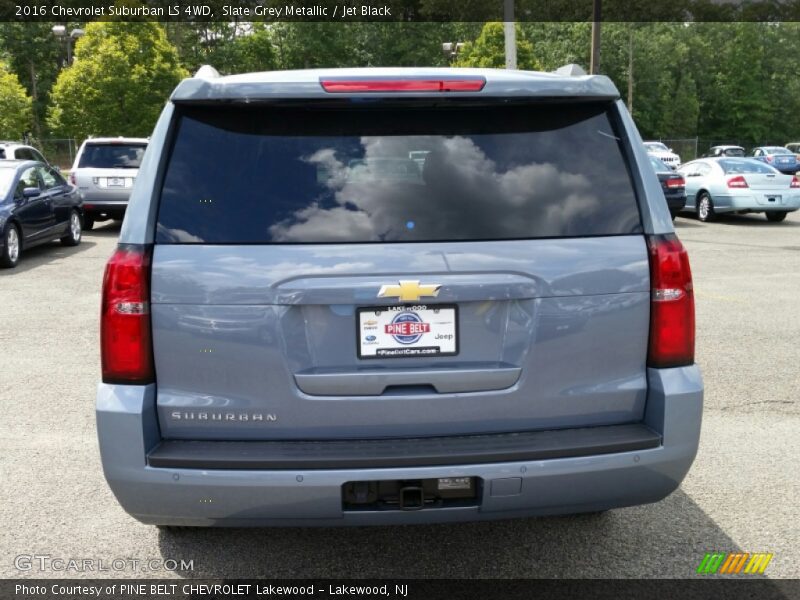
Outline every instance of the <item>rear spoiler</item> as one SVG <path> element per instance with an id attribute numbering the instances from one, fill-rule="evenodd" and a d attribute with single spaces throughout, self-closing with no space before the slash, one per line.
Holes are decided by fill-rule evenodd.
<path id="1" fill-rule="evenodd" d="M 344 80 L 355 81 L 407 79 L 412 80 L 453 80 L 483 78 L 485 83 L 481 90 L 458 90 L 451 96 L 460 100 L 475 99 L 559 100 L 580 101 L 615 100 L 621 97 L 614 83 L 606 76 L 586 74 L 580 66 L 572 64 L 562 67 L 551 73 L 490 69 L 427 68 L 423 69 L 328 69 L 266 72 L 222 77 L 211 65 L 203 65 L 192 78 L 183 80 L 172 93 L 171 100 L 174 104 L 227 102 L 248 104 L 254 102 L 330 101 L 332 94 L 323 88 L 323 81 Z M 388 90 L 384 92 L 370 92 L 369 96 L 385 98 L 442 98 L 441 91 L 425 90 L 404 91 Z M 364 90 L 348 91 L 338 90 L 338 100 L 364 96 Z"/>

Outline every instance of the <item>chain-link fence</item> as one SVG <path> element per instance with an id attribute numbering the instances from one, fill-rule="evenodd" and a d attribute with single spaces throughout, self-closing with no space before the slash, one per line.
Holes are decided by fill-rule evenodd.
<path id="1" fill-rule="evenodd" d="M 699 156 L 698 152 L 703 152 L 699 145 L 700 140 L 696 137 L 694 138 L 664 139 L 657 140 L 663 143 L 675 153 L 681 157 L 681 162 L 686 162 L 690 160 L 693 160 Z"/>
<path id="2" fill-rule="evenodd" d="M 39 148 L 47 160 L 52 164 L 57 166 L 63 170 L 71 169 L 77 149 L 76 139 L 70 138 L 60 139 L 52 138 L 36 141 L 32 141 L 33 145 Z"/>

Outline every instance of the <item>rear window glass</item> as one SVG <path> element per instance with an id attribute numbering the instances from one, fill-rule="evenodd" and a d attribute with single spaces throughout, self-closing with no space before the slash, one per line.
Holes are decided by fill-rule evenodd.
<path id="1" fill-rule="evenodd" d="M 88 144 L 85 146 L 78 165 L 79 168 L 139 168 L 143 154 L 146 148 L 146 144 Z"/>
<path id="2" fill-rule="evenodd" d="M 764 174 L 775 174 L 777 170 L 755 159 L 744 159 L 740 160 L 732 159 L 723 159 L 718 161 L 725 174 L 759 173 Z"/>
<path id="3" fill-rule="evenodd" d="M 734 157 L 744 157 L 745 155 L 744 149 L 740 148 L 728 148 L 726 149 L 722 149 L 721 153 L 724 155 Z"/>
<path id="4" fill-rule="evenodd" d="M 157 243 L 296 243 L 449 241 L 633 234 L 642 231 L 632 183 L 619 140 L 604 106 L 562 104 L 495 108 L 368 108 L 364 109 L 214 108 L 184 107 L 165 174 L 158 217 Z"/>

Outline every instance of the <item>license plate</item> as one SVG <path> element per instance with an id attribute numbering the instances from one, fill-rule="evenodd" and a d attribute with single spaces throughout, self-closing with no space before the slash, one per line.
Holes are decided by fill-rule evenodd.
<path id="1" fill-rule="evenodd" d="M 780 203 L 781 201 L 781 196 L 776 196 L 772 195 L 774 196 L 767 196 L 766 198 L 767 202 L 774 203 Z"/>
<path id="2" fill-rule="evenodd" d="M 108 178 L 108 186 L 111 187 L 124 187 L 125 183 L 125 182 L 124 178 Z"/>
<path id="3" fill-rule="evenodd" d="M 425 305 L 421 305 L 375 307 L 359 308 L 357 312 L 357 349 L 359 358 L 388 358 L 450 356 L 458 354 L 458 334 L 457 307 L 453 305 Z"/>

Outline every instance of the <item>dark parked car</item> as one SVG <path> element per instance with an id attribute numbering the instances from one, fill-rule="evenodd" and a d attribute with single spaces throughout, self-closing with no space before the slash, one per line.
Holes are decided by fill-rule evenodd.
<path id="1" fill-rule="evenodd" d="M 80 197 L 74 186 L 69 185 L 55 168 L 38 161 L 0 161 L 0 230 L 2 234 L 2 245 L 0 249 L 0 267 L 15 267 L 18 263 L 22 250 L 57 239 L 67 246 L 74 246 L 80 243 L 82 234 L 82 206 Z"/>
<path id="2" fill-rule="evenodd" d="M 678 174 L 662 161 L 654 156 L 649 155 L 649 159 L 658 177 L 671 215 L 673 220 L 684 207 L 686 203 L 685 186 L 685 181 L 682 175 Z"/>
<path id="3" fill-rule="evenodd" d="M 766 163 L 785 174 L 792 175 L 796 173 L 800 170 L 800 165 L 794 153 L 785 147 L 771 146 L 754 148 L 752 155 L 756 159 Z"/>

